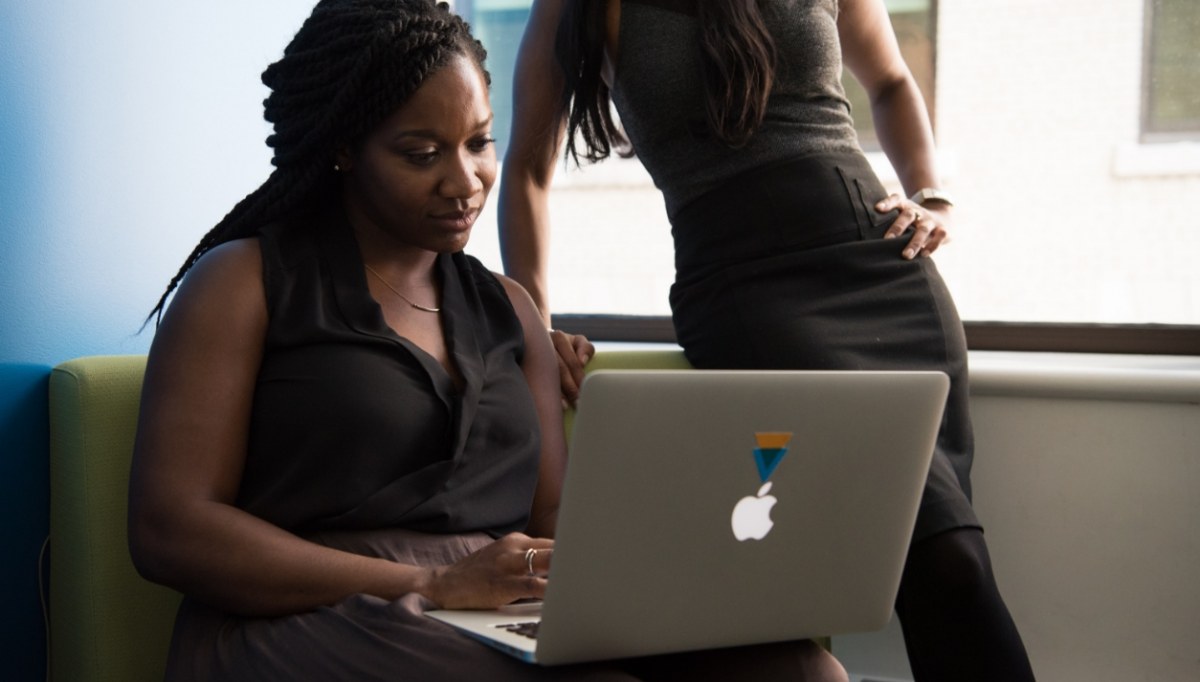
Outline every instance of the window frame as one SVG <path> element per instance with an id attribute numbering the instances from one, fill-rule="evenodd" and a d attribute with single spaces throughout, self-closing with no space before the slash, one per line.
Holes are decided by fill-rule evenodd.
<path id="1" fill-rule="evenodd" d="M 964 321 L 968 350 L 1159 355 L 1200 355 L 1200 325 L 1005 322 Z M 553 314 L 552 328 L 575 334 L 583 334 L 593 341 L 614 342 L 677 343 L 670 316 L 607 315 L 597 314 Z"/>
<path id="2" fill-rule="evenodd" d="M 1141 101 L 1139 141 L 1147 144 L 1178 142 L 1191 142 L 1200 141 L 1200 117 L 1192 120 L 1193 127 L 1175 130 L 1155 129 L 1151 127 L 1154 75 L 1153 71 L 1154 59 L 1158 45 L 1156 41 L 1155 0 L 1144 0 L 1142 62 L 1142 83 L 1140 95 Z"/>

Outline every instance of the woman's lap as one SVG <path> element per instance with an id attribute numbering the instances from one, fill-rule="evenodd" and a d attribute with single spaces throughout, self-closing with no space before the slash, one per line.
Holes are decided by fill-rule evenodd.
<path id="1" fill-rule="evenodd" d="M 303 614 L 271 619 L 240 619 L 213 612 L 190 603 L 182 613 L 172 650 L 167 680 L 216 680 L 272 682 L 278 680 L 457 680 L 538 681 L 542 680 L 630 682 L 637 679 L 612 666 L 574 666 L 550 669 L 533 666 L 486 647 L 421 614 L 422 604 L 412 595 L 392 602 L 357 594 L 334 605 Z"/>
<path id="2" fill-rule="evenodd" d="M 185 599 L 177 618 L 166 678 L 171 681 L 197 680 L 250 681 L 355 679 L 360 680 L 461 680 L 599 682 L 634 682 L 638 680 L 721 679 L 721 670 L 746 670 L 761 679 L 801 679 L 799 672 L 814 667 L 815 649 L 811 642 L 796 642 L 548 668 L 527 664 L 472 640 L 422 613 L 432 605 L 415 594 L 391 602 L 366 595 L 354 595 L 328 607 L 280 618 L 238 618 Z M 378 556 L 418 562 L 453 560 L 487 541 L 484 536 L 432 536 L 402 531 L 372 531 L 363 533 L 325 533 L 313 537 L 324 544 Z"/>

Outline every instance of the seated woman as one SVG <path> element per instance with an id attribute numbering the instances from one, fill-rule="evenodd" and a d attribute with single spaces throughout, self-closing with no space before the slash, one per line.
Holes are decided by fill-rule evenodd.
<path id="1" fill-rule="evenodd" d="M 550 560 L 553 537 L 565 452 L 556 357 L 537 310 L 524 290 L 462 253 L 496 175 L 484 50 L 447 6 L 426 0 L 322 0 L 263 80 L 271 89 L 264 114 L 273 124 L 274 173 L 202 239 L 152 312 L 160 321 L 148 358 L 130 490 L 130 547 L 141 574 L 184 593 L 168 661 L 168 680 L 543 680 L 725 679 L 736 674 L 762 679 L 846 679 L 837 661 L 808 641 L 557 668 L 530 666 L 486 647 L 421 614 L 430 607 L 485 608 L 543 595 Z"/>

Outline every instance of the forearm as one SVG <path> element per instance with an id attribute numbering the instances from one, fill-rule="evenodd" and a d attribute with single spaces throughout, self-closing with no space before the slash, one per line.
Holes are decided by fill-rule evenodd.
<path id="1" fill-rule="evenodd" d="M 136 508 L 130 527 L 131 550 L 138 570 L 146 577 L 228 612 L 249 616 L 275 616 L 306 611 L 334 603 L 352 594 L 365 593 L 391 600 L 409 592 L 429 593 L 430 570 L 340 551 L 302 539 L 241 510 L 219 502 L 200 502 L 189 505 L 175 504 L 169 514 L 150 514 Z"/>
<path id="2" fill-rule="evenodd" d="M 906 74 L 905 78 L 897 80 L 879 92 L 872 100 L 872 113 L 877 136 L 881 146 L 897 174 L 906 195 L 910 195 L 925 187 L 941 187 L 941 179 L 938 172 L 935 145 L 928 114 L 921 94 L 911 75 Z"/>

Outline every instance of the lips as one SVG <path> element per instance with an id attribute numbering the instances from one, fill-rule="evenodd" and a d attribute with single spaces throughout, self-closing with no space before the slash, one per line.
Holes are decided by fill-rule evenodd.
<path id="1" fill-rule="evenodd" d="M 473 225 L 479 214 L 479 209 L 471 209 L 464 211 L 453 211 L 430 215 L 433 221 L 449 229 L 456 230 L 469 230 Z"/>

